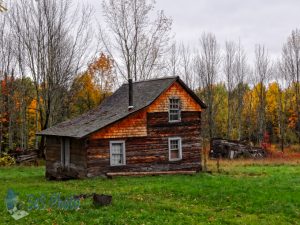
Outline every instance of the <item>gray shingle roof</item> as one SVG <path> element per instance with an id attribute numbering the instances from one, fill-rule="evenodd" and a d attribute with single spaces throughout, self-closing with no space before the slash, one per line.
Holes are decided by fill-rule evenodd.
<path id="1" fill-rule="evenodd" d="M 36 135 L 57 136 L 80 138 L 84 137 L 121 119 L 148 106 L 176 81 L 178 81 L 192 96 L 201 106 L 202 108 L 206 108 L 205 104 L 181 81 L 179 77 L 169 77 L 152 80 L 142 81 L 133 83 L 133 96 L 134 108 L 129 111 L 128 108 L 128 84 L 123 84 L 114 94 L 109 97 L 98 107 L 78 117 L 58 124 L 40 132 Z"/>

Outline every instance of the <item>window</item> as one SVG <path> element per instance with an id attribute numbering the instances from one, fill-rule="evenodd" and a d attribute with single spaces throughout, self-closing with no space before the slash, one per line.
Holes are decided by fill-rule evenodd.
<path id="1" fill-rule="evenodd" d="M 169 138 L 169 161 L 174 161 L 183 159 L 182 158 L 182 153 L 181 138 L 179 137 L 175 137 L 173 138 Z"/>
<path id="2" fill-rule="evenodd" d="M 170 98 L 169 101 L 169 121 L 172 122 L 180 121 L 181 120 L 180 111 L 180 99 L 176 98 Z"/>
<path id="3" fill-rule="evenodd" d="M 125 165 L 126 164 L 125 159 L 125 142 L 123 141 L 111 141 L 110 144 L 110 165 L 113 166 Z"/>

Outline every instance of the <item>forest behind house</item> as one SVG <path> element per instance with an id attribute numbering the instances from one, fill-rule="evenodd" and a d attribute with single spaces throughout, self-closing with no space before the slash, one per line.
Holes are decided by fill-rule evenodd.
<path id="1" fill-rule="evenodd" d="M 76 6 L 75 1 L 65 1 L 49 0 L 33 1 L 17 0 L 7 5 L 8 11 L 0 13 L 0 154 L 9 150 L 44 149 L 45 139 L 34 134 L 39 131 L 81 114 L 98 106 L 122 84 L 130 78 L 136 81 L 168 76 L 179 76 L 208 106 L 203 115 L 203 136 L 208 140 L 215 137 L 250 141 L 256 145 L 260 145 L 267 135 L 279 152 L 288 149 L 300 152 L 300 31 L 296 28 L 286 35 L 286 43 L 278 43 L 282 48 L 281 56 L 277 59 L 270 58 L 267 47 L 260 44 L 253 46 L 254 58 L 250 59 L 249 54 L 243 47 L 243 40 L 219 43 L 214 33 L 205 32 L 199 38 L 198 45 L 193 47 L 185 43 L 176 43 L 172 29 L 172 19 L 165 15 L 163 11 L 157 9 L 152 1 L 144 0 L 138 1 L 104 0 L 102 4 L 103 21 L 95 21 L 92 9 L 88 6 Z"/>

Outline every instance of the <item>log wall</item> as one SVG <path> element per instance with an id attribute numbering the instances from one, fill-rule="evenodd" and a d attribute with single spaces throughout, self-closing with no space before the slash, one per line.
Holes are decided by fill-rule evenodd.
<path id="1" fill-rule="evenodd" d="M 172 85 L 148 107 L 129 116 L 120 121 L 117 122 L 96 132 L 91 135 L 91 139 L 119 138 L 130 137 L 143 137 L 147 136 L 147 113 L 158 112 L 168 112 L 169 108 L 169 97 L 176 97 L 180 98 L 181 104 L 181 111 L 187 111 L 192 112 L 197 111 L 201 112 L 201 108 L 199 105 L 182 87 L 179 83 L 176 82 Z"/>
<path id="2" fill-rule="evenodd" d="M 115 123 L 92 134 L 85 140 L 79 140 L 71 139 L 70 156 L 70 167 L 68 171 L 61 169 L 60 156 L 60 139 L 55 137 L 47 137 L 46 164 L 46 175 L 51 176 L 73 172 L 72 176 L 79 177 L 104 175 L 108 172 L 128 172 L 184 170 L 201 170 L 200 137 L 201 108 L 197 102 L 184 90 L 180 84 L 176 82 L 157 98 L 150 106 L 131 115 Z M 110 140 L 120 140 L 125 141 L 126 155 L 126 166 L 110 166 Z M 182 160 L 169 162 L 168 137 L 181 137 L 182 143 Z M 168 114 L 170 97 L 178 97 L 181 101 L 181 122 L 170 123 Z"/>
<path id="3" fill-rule="evenodd" d="M 168 112 L 162 112 L 158 113 L 147 113 L 147 125 L 148 137 L 131 137 L 112 139 L 101 139 L 89 138 L 89 146 L 87 150 L 87 176 L 89 177 L 103 175 L 109 172 L 163 171 L 178 170 L 201 170 L 200 145 L 200 122 L 201 116 L 200 112 L 182 112 L 182 121 L 178 123 L 168 123 Z M 113 140 L 125 141 L 126 155 L 126 165 L 122 166 L 110 166 L 110 156 L 109 143 Z M 168 137 L 181 137 L 182 141 L 182 160 L 169 162 Z"/>

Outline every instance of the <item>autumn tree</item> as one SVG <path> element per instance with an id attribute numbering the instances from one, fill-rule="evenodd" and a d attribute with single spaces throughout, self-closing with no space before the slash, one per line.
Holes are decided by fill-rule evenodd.
<path id="1" fill-rule="evenodd" d="M 239 141 L 242 137 L 242 122 L 243 124 L 242 117 L 243 109 L 245 105 L 244 96 L 247 89 L 247 74 L 248 76 L 250 70 L 248 65 L 247 63 L 247 59 L 245 51 L 240 42 L 239 42 L 237 46 L 236 47 L 236 53 L 234 62 L 234 82 L 236 85 L 235 91 L 236 93 L 235 95 L 237 100 L 236 107 L 236 118 L 237 116 L 236 124 L 238 133 L 237 138 Z"/>
<path id="2" fill-rule="evenodd" d="M 226 42 L 225 45 L 225 49 L 224 64 L 223 69 L 225 76 L 226 83 L 227 89 L 227 138 L 231 139 L 232 129 L 232 121 L 233 115 L 232 117 L 233 109 L 233 91 L 235 84 L 234 73 L 234 69 L 236 57 L 236 47 L 234 43 L 232 42 Z"/>
<path id="3" fill-rule="evenodd" d="M 282 109 L 281 103 L 282 105 L 281 96 L 281 92 L 279 84 L 277 82 L 274 82 L 270 83 L 266 92 L 266 118 L 267 130 L 271 138 L 274 142 L 277 142 L 277 139 L 280 135 L 280 114 Z"/>
<path id="4" fill-rule="evenodd" d="M 92 76 L 96 83 L 99 87 L 101 91 L 101 98 L 102 100 L 110 94 L 116 85 L 117 80 L 116 75 L 114 69 L 114 62 L 109 56 L 104 54 L 105 53 L 101 53 L 100 57 L 88 66 L 88 73 Z"/>
<path id="5" fill-rule="evenodd" d="M 8 143 L 8 148 L 12 148 L 13 135 L 13 131 L 12 127 L 13 119 L 12 114 L 9 112 L 14 112 L 13 101 L 12 97 L 13 95 L 14 89 L 12 80 L 14 79 L 15 68 L 17 64 L 14 55 L 15 50 L 14 47 L 14 42 L 12 38 L 11 39 L 12 34 L 12 30 L 9 24 L 9 21 L 7 15 L 0 15 L 0 28 L 1 26 L 0 33 L 0 83 L 1 81 L 0 90 L 0 152 L 2 151 L 3 143 Z M 9 140 L 4 142 L 4 139 Z"/>
<path id="6" fill-rule="evenodd" d="M 257 108 L 258 120 L 258 140 L 262 142 L 263 135 L 266 129 L 266 111 L 265 113 L 266 107 L 266 85 L 270 77 L 271 73 L 271 64 L 267 51 L 264 46 L 258 45 L 257 45 L 255 49 L 255 71 L 254 76 L 256 84 L 257 84 L 255 90 L 259 99 L 259 103 Z"/>
<path id="7" fill-rule="evenodd" d="M 10 23 L 14 31 L 14 40 L 22 46 L 19 60 L 25 66 L 25 70 L 33 77 L 39 114 L 41 129 L 45 129 L 54 124 L 63 120 L 66 114 L 64 105 L 65 103 L 66 92 L 75 74 L 77 74 L 84 62 L 90 41 L 89 22 L 90 24 L 90 11 L 86 8 L 79 10 L 71 10 L 71 5 L 72 1 L 63 1 L 49 0 L 33 1 L 17 0 L 13 6 L 10 13 Z M 41 145 L 42 150 L 44 146 L 44 139 L 42 136 Z"/>
<path id="8" fill-rule="evenodd" d="M 299 142 L 300 144 L 300 31 L 297 29 L 292 31 L 291 35 L 288 37 L 287 41 L 284 45 L 282 51 L 282 61 L 281 65 L 282 71 L 292 83 L 293 88 L 294 90 L 295 104 L 294 109 L 297 116 L 297 120 L 295 126 L 295 130 L 298 136 Z"/>
<path id="9" fill-rule="evenodd" d="M 87 72 L 84 73 L 75 78 L 70 91 L 71 101 L 70 110 L 70 117 L 77 116 L 84 113 L 85 112 L 94 108 L 100 104 L 101 98 L 101 91 L 99 87 L 96 83 L 91 74 Z"/>
<path id="10" fill-rule="evenodd" d="M 111 94 L 116 83 L 115 75 L 113 69 L 113 61 L 107 56 L 101 53 L 100 57 L 93 62 L 89 64 L 87 71 L 75 78 L 70 91 L 71 103 L 71 116 L 79 115 L 98 106 L 105 98 Z"/>

